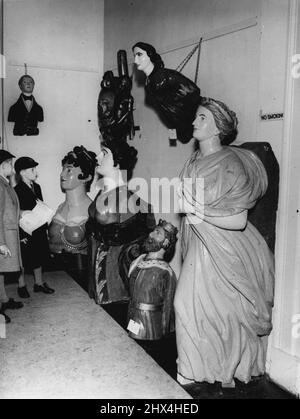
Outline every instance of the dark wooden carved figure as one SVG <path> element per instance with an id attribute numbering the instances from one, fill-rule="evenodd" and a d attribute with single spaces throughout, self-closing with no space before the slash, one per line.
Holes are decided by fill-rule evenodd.
<path id="1" fill-rule="evenodd" d="M 103 140 L 106 144 L 112 141 L 126 141 L 128 138 L 133 140 L 134 134 L 133 109 L 133 98 L 131 95 L 132 81 L 128 74 L 128 68 L 126 55 L 126 51 L 122 50 L 118 50 L 118 77 L 114 76 L 112 71 L 105 72 L 101 83 L 101 90 L 98 99 L 98 121 L 99 129 Z"/>
<path id="2" fill-rule="evenodd" d="M 42 107 L 38 104 L 32 94 L 35 84 L 34 80 L 31 76 L 27 75 L 23 75 L 19 80 L 18 84 L 22 92 L 18 100 L 15 104 L 11 106 L 9 110 L 8 121 L 15 123 L 13 131 L 13 134 L 17 136 L 21 136 L 25 135 L 32 136 L 39 134 L 38 123 L 44 121 L 44 116 Z"/>
<path id="3" fill-rule="evenodd" d="M 144 72 L 146 76 L 145 88 L 146 96 L 146 103 L 154 108 L 165 125 L 169 128 L 176 129 L 178 139 L 183 143 L 189 142 L 192 137 L 193 131 L 192 123 L 195 117 L 196 111 L 201 99 L 200 94 L 200 90 L 196 84 L 176 70 L 165 68 L 161 57 L 152 45 L 142 42 L 138 42 L 133 46 L 134 60 L 137 70 Z"/>

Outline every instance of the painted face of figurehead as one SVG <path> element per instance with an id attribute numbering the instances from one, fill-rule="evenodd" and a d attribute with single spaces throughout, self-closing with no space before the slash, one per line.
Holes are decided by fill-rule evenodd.
<path id="1" fill-rule="evenodd" d="M 32 93 L 34 88 L 34 84 L 35 84 L 33 79 L 29 76 L 25 76 L 22 79 L 21 83 L 20 81 L 20 88 L 22 92 L 26 94 L 30 94 Z"/>
<path id="2" fill-rule="evenodd" d="M 151 62 L 151 60 L 146 51 L 138 47 L 135 47 L 133 51 L 134 57 L 134 62 L 136 65 L 138 70 L 143 72 L 149 75 L 155 65 Z"/>
<path id="3" fill-rule="evenodd" d="M 85 185 L 86 180 L 82 179 L 81 180 L 82 172 L 82 171 L 80 167 L 76 167 L 72 164 L 67 163 L 62 166 L 64 167 L 63 168 L 60 177 L 60 182 L 61 188 L 63 191 L 72 190 Z"/>
<path id="4" fill-rule="evenodd" d="M 196 113 L 196 117 L 193 123 L 194 130 L 193 132 L 193 136 L 196 140 L 200 141 L 204 141 L 215 136 L 219 135 L 219 131 L 216 125 L 213 115 L 210 110 L 200 105 Z"/>
<path id="5" fill-rule="evenodd" d="M 114 166 L 114 160 L 113 155 L 110 149 L 106 147 L 102 147 L 100 152 L 97 157 L 97 160 L 98 164 L 96 168 L 96 172 L 101 175 L 104 176 L 109 176 L 112 171 L 116 169 L 116 166 Z"/>

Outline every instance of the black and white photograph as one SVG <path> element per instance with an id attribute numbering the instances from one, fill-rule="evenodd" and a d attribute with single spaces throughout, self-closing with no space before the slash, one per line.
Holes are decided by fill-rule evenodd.
<path id="1" fill-rule="evenodd" d="M 199 415 L 202 399 L 300 399 L 300 0 L 0 0 L 0 399 L 92 400 L 95 415 L 181 414 Z"/>

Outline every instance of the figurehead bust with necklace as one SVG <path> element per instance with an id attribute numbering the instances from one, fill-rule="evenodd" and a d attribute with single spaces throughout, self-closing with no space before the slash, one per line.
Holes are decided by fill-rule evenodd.
<path id="1" fill-rule="evenodd" d="M 150 205 L 145 202 L 135 193 L 128 188 L 127 182 L 132 176 L 133 170 L 137 160 L 137 150 L 124 141 L 111 141 L 106 143 L 102 143 L 100 152 L 97 157 L 98 164 L 95 171 L 101 178 L 102 185 L 98 194 L 89 208 L 89 220 L 87 224 L 87 228 L 89 239 L 89 295 L 99 304 L 107 304 L 113 302 L 128 301 L 129 297 L 128 290 L 128 272 L 131 262 L 141 253 L 140 244 L 155 226 L 155 219 Z"/>
<path id="2" fill-rule="evenodd" d="M 62 171 L 60 175 L 60 185 L 62 190 L 65 194 L 65 200 L 58 208 L 54 216 L 49 229 L 49 236 L 50 250 L 57 255 L 62 253 L 87 255 L 87 244 L 85 232 L 85 224 L 88 218 L 88 208 L 92 201 L 88 194 L 94 175 L 96 163 L 96 153 L 87 150 L 82 146 L 77 146 L 64 157 L 62 161 Z"/>

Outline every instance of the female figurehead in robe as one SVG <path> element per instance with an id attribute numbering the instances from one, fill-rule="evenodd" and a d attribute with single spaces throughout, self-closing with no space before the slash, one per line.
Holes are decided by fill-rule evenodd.
<path id="1" fill-rule="evenodd" d="M 268 181 L 264 166 L 257 156 L 251 151 L 229 146 L 237 135 L 237 117 L 224 103 L 212 99 L 203 98 L 193 123 L 194 129 L 193 135 L 200 147 L 185 164 L 181 174 L 180 204 L 183 215 L 181 231 L 183 264 L 175 297 L 176 327 L 178 354 L 178 381 L 183 384 L 195 381 L 220 382 L 225 386 L 234 386 L 234 377 L 243 382 L 249 382 L 251 377 L 263 374 L 265 369 L 266 339 L 271 330 L 271 312 L 273 297 L 274 263 L 273 256 L 264 239 L 258 231 L 247 219 L 247 213 L 263 195 L 267 189 Z"/>

